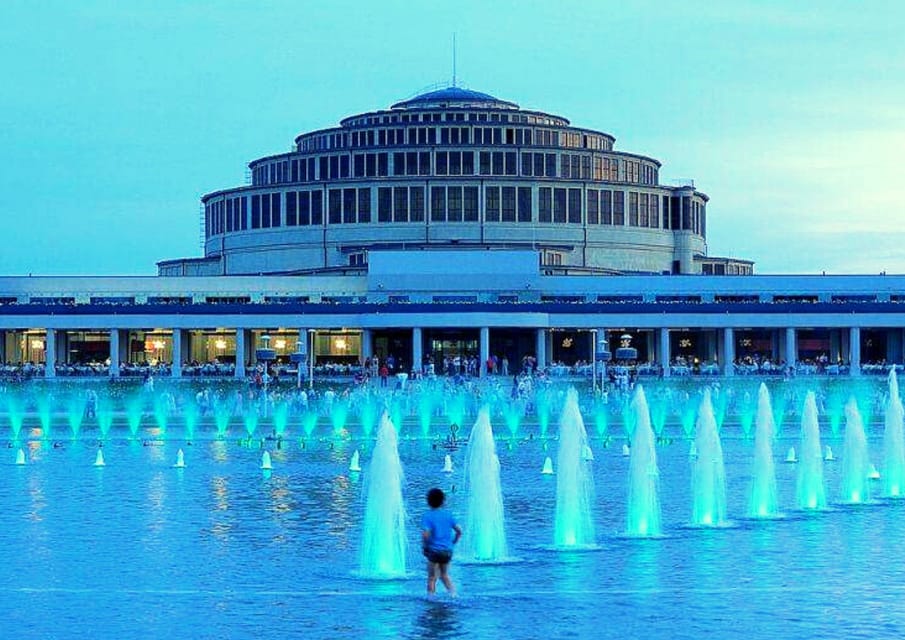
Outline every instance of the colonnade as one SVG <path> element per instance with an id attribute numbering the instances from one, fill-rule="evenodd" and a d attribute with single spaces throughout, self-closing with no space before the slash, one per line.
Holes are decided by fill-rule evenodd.
<path id="1" fill-rule="evenodd" d="M 719 329 L 702 329 L 697 335 L 709 362 L 716 362 L 722 375 L 731 376 L 735 373 L 738 328 L 727 327 Z M 861 373 L 862 327 L 850 327 L 834 331 L 830 338 L 829 355 L 832 361 L 846 360 L 852 375 Z M 664 376 L 669 376 L 673 350 L 673 335 L 680 330 L 667 327 L 645 329 L 647 360 L 660 366 Z M 774 362 L 794 363 L 798 361 L 800 330 L 794 326 L 768 330 L 772 339 L 770 351 Z M 68 353 L 67 332 L 59 329 L 48 329 L 43 333 L 45 377 L 55 377 L 57 363 L 66 363 Z M 257 345 L 251 329 L 238 327 L 235 331 L 235 367 L 233 376 L 244 379 L 248 373 L 247 364 L 253 362 Z M 167 334 L 171 340 L 171 375 L 177 379 L 184 374 L 183 364 L 190 359 L 190 329 L 176 328 Z M 127 360 L 130 336 L 128 329 L 109 329 L 109 375 L 117 378 L 121 373 L 120 363 Z M 557 330 L 544 327 L 519 331 L 534 331 L 534 355 L 538 369 L 547 368 L 553 348 L 553 336 Z M 491 336 L 496 329 L 484 326 L 468 330 L 477 332 L 480 375 L 486 375 L 486 364 L 491 357 Z M 314 341 L 318 330 L 299 328 L 294 361 L 302 357 L 306 363 L 312 357 Z M 905 332 L 901 329 L 888 329 L 887 342 L 892 362 L 905 362 Z M 411 360 L 414 368 L 418 368 L 425 362 L 424 327 L 412 327 L 411 332 Z M 363 361 L 375 355 L 375 333 L 381 329 L 368 328 L 359 330 L 361 340 L 359 353 L 349 353 Z M 589 331 L 591 342 L 588 352 L 598 354 L 607 347 L 602 337 L 612 330 L 603 327 L 592 330 L 578 329 L 574 331 Z M 10 331 L 0 331 L 0 363 L 9 358 L 6 335 Z"/>

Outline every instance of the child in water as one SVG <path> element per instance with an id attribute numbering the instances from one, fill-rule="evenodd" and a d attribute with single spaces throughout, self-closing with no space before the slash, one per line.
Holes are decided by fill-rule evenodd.
<path id="1" fill-rule="evenodd" d="M 431 509 L 422 516 L 421 524 L 423 553 L 428 560 L 427 569 L 428 574 L 427 587 L 427 592 L 431 595 L 435 593 L 437 578 L 442 581 L 450 595 L 455 595 L 455 588 L 448 574 L 448 568 L 453 552 L 453 547 L 459 540 L 462 533 L 461 529 L 450 512 L 442 508 L 445 501 L 445 494 L 440 488 L 431 488 L 427 494 L 427 502 Z"/>

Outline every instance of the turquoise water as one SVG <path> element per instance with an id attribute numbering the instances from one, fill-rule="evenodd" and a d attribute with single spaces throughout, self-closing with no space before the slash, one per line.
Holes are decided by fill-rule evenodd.
<path id="1" fill-rule="evenodd" d="M 0 581 L 0 638 L 152 638 L 337 637 L 674 638 L 856 638 L 901 637 L 905 630 L 905 569 L 900 542 L 905 526 L 905 501 L 889 500 L 856 507 L 838 506 L 841 463 L 826 462 L 824 475 L 831 508 L 811 514 L 794 510 L 796 466 L 776 461 L 780 519 L 759 521 L 746 520 L 754 441 L 723 432 L 729 527 L 691 528 L 692 506 L 688 440 L 658 445 L 663 537 L 647 539 L 625 537 L 628 462 L 617 439 L 610 443 L 591 437 L 596 502 L 592 508 L 599 549 L 569 553 L 553 549 L 556 478 L 539 474 L 544 458 L 556 445 L 536 439 L 497 443 L 511 564 L 470 566 L 454 559 L 452 573 L 461 597 L 425 599 L 417 527 L 424 490 L 435 485 L 447 490 L 452 511 L 465 521 L 464 448 L 451 452 L 456 473 L 442 474 L 445 449 L 425 440 L 399 440 L 410 534 L 409 576 L 393 581 L 364 580 L 356 575 L 364 509 L 363 475 L 347 472 L 349 458 L 358 447 L 366 471 L 374 440 L 327 440 L 287 438 L 280 449 L 265 441 L 275 468 L 267 475 L 260 469 L 261 449 L 215 439 L 215 425 L 203 423 L 189 446 L 180 427 L 169 427 L 166 441 L 158 441 L 152 424 L 142 426 L 137 440 L 128 439 L 129 428 L 117 421 L 103 449 L 107 467 L 95 468 L 96 431 L 69 440 L 66 423 L 54 425 L 62 437 L 56 447 L 28 425 L 22 431 L 28 464 L 15 466 L 15 447 L 0 452 L 0 543 L 5 552 Z M 774 448 L 778 457 L 797 442 L 797 428 L 789 428 Z M 881 429 L 873 428 L 868 442 L 873 462 L 881 460 Z M 843 443 L 823 426 L 825 442 L 841 453 Z M 186 469 L 173 469 L 179 447 L 185 451 Z M 666 426 L 675 437 L 683 430 L 679 423 Z M 507 426 L 497 419 L 494 431 L 505 434 Z"/>

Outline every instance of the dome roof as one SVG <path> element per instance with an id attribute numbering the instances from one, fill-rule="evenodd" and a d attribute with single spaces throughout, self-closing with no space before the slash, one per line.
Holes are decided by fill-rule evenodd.
<path id="1" fill-rule="evenodd" d="M 502 100 L 488 94 L 458 87 L 448 87 L 443 89 L 432 91 L 417 95 L 413 98 L 393 104 L 391 109 L 404 109 L 437 106 L 471 106 L 478 105 L 498 108 L 517 109 L 518 105 L 514 103 Z"/>

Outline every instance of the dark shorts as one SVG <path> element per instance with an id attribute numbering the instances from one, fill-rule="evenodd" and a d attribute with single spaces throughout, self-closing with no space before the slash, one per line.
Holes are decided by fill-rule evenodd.
<path id="1" fill-rule="evenodd" d="M 440 550 L 424 549 L 423 553 L 429 562 L 440 564 L 446 564 L 450 562 L 452 558 L 452 551 L 448 550 Z"/>

